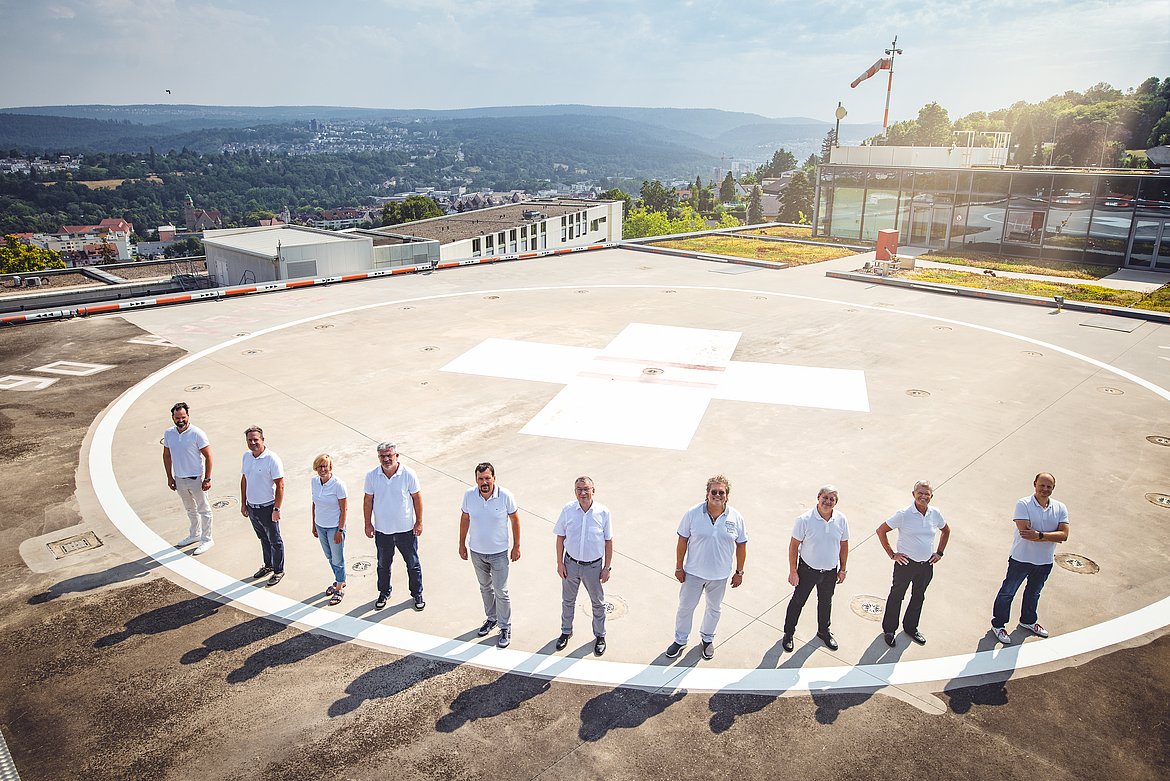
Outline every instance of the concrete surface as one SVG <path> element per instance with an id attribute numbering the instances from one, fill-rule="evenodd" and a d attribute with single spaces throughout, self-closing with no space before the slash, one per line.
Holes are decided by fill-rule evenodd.
<path id="1" fill-rule="evenodd" d="M 1170 450 L 1145 439 L 1170 433 L 1167 385 L 1170 330 L 1147 322 L 1130 333 L 1078 326 L 1086 316 L 825 280 L 824 271 L 849 259 L 801 268 L 733 273 L 720 264 L 608 249 L 564 258 L 512 263 L 15 329 L 0 332 L 1 373 L 59 379 L 45 390 L 0 390 L 7 488 L 1 499 L 4 675 L 0 677 L 0 726 L 24 778 L 176 778 L 375 777 L 390 769 L 407 778 L 664 777 L 872 777 L 913 768 L 939 776 L 1068 777 L 1160 778 L 1167 772 L 1170 645 L 1161 618 L 1169 589 L 1167 511 L 1144 496 L 1168 492 Z M 732 361 L 865 372 L 869 412 L 718 399 L 709 402 L 685 451 L 519 434 L 562 388 L 555 383 L 444 372 L 443 367 L 490 337 L 600 350 L 631 322 L 738 333 Z M 375 614 L 372 570 L 355 574 L 343 605 L 322 608 L 329 571 L 307 527 L 311 457 L 327 449 L 355 496 L 379 439 L 391 438 L 422 479 L 426 528 L 421 542 L 428 609 L 414 614 L 399 570 L 390 609 Z M 672 571 L 675 524 L 713 472 L 727 473 L 751 538 L 745 586 L 728 594 L 713 662 L 663 659 L 678 594 Z M 1054 637 L 999 650 L 986 635 L 991 599 L 1004 571 L 1012 506 L 1040 469 L 1053 471 L 1074 523 L 1068 551 L 1101 565 L 1095 576 L 1055 569 L 1040 606 Z M 616 517 L 616 554 L 608 654 L 592 660 L 585 614 L 566 653 L 553 653 L 559 604 L 550 527 L 579 473 L 590 473 Z M 886 595 L 890 566 L 872 533 L 925 475 L 955 533 L 928 595 L 922 626 L 929 645 L 885 649 L 878 625 L 849 606 Z M 476 641 L 480 610 L 473 572 L 455 553 L 459 497 L 486 458 L 521 505 L 523 556 L 512 571 L 516 639 L 507 653 Z M 838 484 L 854 537 L 848 577 L 834 600 L 835 655 L 814 640 L 814 606 L 805 607 L 794 655 L 781 653 L 778 630 L 789 593 L 783 557 L 792 522 L 826 481 Z M 186 518 L 163 482 L 158 443 L 175 399 L 185 398 L 215 451 L 216 548 L 195 560 L 163 544 L 184 535 Z M 258 560 L 257 542 L 237 508 L 242 429 L 255 421 L 289 472 L 288 577 L 271 591 L 245 585 Z M 92 530 L 104 545 L 55 560 L 44 544 Z M 88 376 L 52 375 L 34 370 L 58 359 L 115 366 Z M 373 562 L 372 544 L 358 533 L 347 541 L 347 563 Z M 612 686 L 614 668 L 633 686 Z M 148 387 L 136 383 L 169 365 Z"/>

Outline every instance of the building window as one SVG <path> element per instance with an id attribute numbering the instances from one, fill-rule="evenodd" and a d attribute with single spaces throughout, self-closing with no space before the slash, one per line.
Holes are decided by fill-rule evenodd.
<path id="1" fill-rule="evenodd" d="M 481 247 L 482 243 L 480 238 L 474 238 L 472 241 L 472 257 L 477 258 L 481 257 L 482 253 Z"/>
<path id="2" fill-rule="evenodd" d="M 494 254 L 494 237 L 491 235 L 486 235 L 486 247 L 488 254 Z"/>

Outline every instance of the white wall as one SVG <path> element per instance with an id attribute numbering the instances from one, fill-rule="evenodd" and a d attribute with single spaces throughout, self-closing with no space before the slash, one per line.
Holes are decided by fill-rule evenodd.
<path id="1" fill-rule="evenodd" d="M 998 166 L 1007 164 L 1007 149 L 988 147 L 916 147 L 894 146 L 841 146 L 833 148 L 830 159 L 831 164 L 839 165 L 958 168 L 969 168 L 975 166 Z"/>
<path id="2" fill-rule="evenodd" d="M 282 279 L 287 279 L 305 276 L 324 277 L 355 273 L 373 269 L 373 245 L 371 237 L 357 237 L 341 242 L 334 241 L 317 244 L 286 246 L 280 248 L 281 273 Z M 307 273 L 297 273 L 298 268 L 303 269 L 309 267 L 298 265 L 305 262 L 315 262 L 315 270 Z M 293 264 L 293 269 L 289 268 L 289 263 Z"/>

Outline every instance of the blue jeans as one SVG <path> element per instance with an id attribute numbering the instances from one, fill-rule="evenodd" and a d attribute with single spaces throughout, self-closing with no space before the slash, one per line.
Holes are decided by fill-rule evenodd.
<path id="1" fill-rule="evenodd" d="M 264 565 L 277 573 L 284 573 L 284 545 L 280 530 L 280 524 L 272 518 L 274 505 L 256 506 L 248 505 L 248 514 L 254 530 L 261 544 Z"/>
<path id="2" fill-rule="evenodd" d="M 389 595 L 391 591 L 391 567 L 393 562 L 395 549 L 400 552 L 407 568 L 409 589 L 412 597 L 418 599 L 422 597 L 423 589 L 421 566 L 418 554 L 418 541 L 413 531 L 394 533 L 375 532 L 375 541 L 377 552 L 377 586 L 379 595 Z"/>
<path id="3" fill-rule="evenodd" d="M 317 535 L 323 551 L 332 568 L 336 584 L 341 585 L 345 584 L 346 575 L 344 557 L 345 530 L 342 530 L 342 543 L 334 543 L 335 536 L 338 531 L 337 527 L 324 527 L 316 525 Z"/>
<path id="4" fill-rule="evenodd" d="M 1027 581 L 1022 598 L 1020 622 L 1024 624 L 1034 624 L 1038 621 L 1037 610 L 1040 593 L 1052 569 L 1052 564 L 1039 565 L 1021 562 L 1009 557 L 1007 573 L 994 602 L 992 624 L 996 628 L 1004 628 L 1008 621 L 1014 597 L 1022 584 Z"/>

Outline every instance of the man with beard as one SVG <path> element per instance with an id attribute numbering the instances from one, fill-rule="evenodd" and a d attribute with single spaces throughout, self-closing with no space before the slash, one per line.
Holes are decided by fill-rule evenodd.
<path id="1" fill-rule="evenodd" d="M 208 499 L 208 492 L 211 486 L 212 458 L 208 437 L 201 429 L 190 424 L 188 404 L 179 401 L 171 407 L 173 426 L 164 432 L 162 458 L 169 488 L 178 493 L 189 518 L 189 534 L 175 546 L 182 547 L 199 542 L 192 554 L 199 555 L 211 549 L 214 544 L 212 537 L 212 511 Z"/>
<path id="2" fill-rule="evenodd" d="M 509 564 L 520 559 L 520 528 L 517 504 L 511 492 L 497 485 L 493 464 L 484 461 L 475 467 L 476 487 L 468 489 L 463 498 L 459 532 L 459 555 L 464 560 L 471 558 L 479 584 L 485 612 L 485 620 L 476 634 L 484 638 L 497 626 L 501 629 L 497 645 L 505 649 L 511 642 L 511 604 L 508 589 Z M 509 552 L 509 525 L 511 529 L 512 543 Z"/>
<path id="3" fill-rule="evenodd" d="M 241 514 L 249 518 L 262 547 L 263 565 L 252 577 L 257 579 L 270 574 L 267 585 L 276 586 L 284 576 L 285 552 L 280 526 L 282 504 L 284 496 L 284 478 L 282 462 L 278 456 L 266 447 L 263 431 L 259 426 L 252 426 L 244 431 L 249 452 L 243 455 L 241 474 Z"/>

